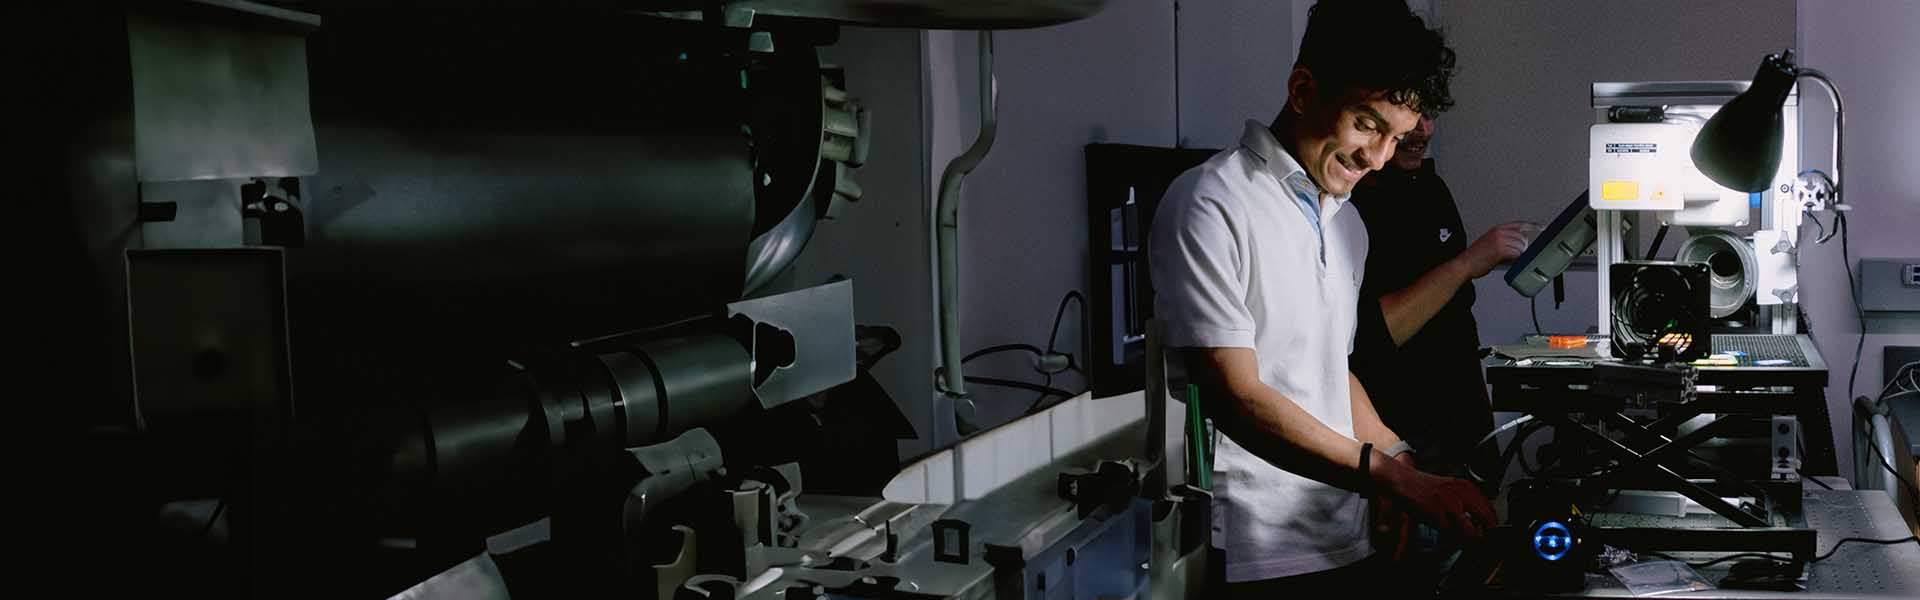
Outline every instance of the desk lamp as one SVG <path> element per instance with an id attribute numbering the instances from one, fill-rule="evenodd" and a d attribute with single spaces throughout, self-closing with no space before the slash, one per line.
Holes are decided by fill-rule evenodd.
<path id="1" fill-rule="evenodd" d="M 1820 70 L 1794 65 L 1792 49 L 1764 57 L 1748 90 L 1736 96 L 1706 122 L 1690 148 L 1690 155 L 1699 170 L 1710 179 L 1727 188 L 1750 193 L 1765 191 L 1781 161 L 1783 137 L 1782 107 L 1795 82 L 1802 77 L 1820 82 L 1831 98 L 1834 112 L 1832 178 L 1811 170 L 1799 177 L 1797 192 L 1810 211 L 1830 204 L 1835 211 L 1845 211 L 1839 192 L 1843 150 L 1844 109 L 1837 87 Z"/>

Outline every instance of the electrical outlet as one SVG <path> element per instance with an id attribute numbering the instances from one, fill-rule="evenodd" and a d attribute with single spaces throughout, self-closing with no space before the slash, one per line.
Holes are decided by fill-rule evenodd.
<path id="1" fill-rule="evenodd" d="M 1862 309 L 1871 312 L 1920 312 L 1920 258 L 1902 257 L 1898 258 L 1869 258 L 1860 260 L 1857 283 Z"/>

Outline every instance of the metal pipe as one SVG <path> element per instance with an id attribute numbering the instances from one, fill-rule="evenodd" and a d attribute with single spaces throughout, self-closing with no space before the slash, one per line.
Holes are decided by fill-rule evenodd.
<path id="1" fill-rule="evenodd" d="M 963 179 L 983 160 L 995 141 L 997 125 L 996 91 L 993 76 L 992 31 L 979 31 L 980 128 L 975 141 L 964 153 L 950 162 L 942 175 L 938 201 L 937 251 L 940 286 L 939 310 L 943 363 L 943 394 L 961 401 L 967 398 L 963 373 L 958 321 L 957 240 L 959 193 Z"/>
<path id="2" fill-rule="evenodd" d="M 1844 204 L 1842 170 L 1844 153 L 1843 149 L 1844 111 L 1842 99 L 1836 85 L 1820 70 L 1811 68 L 1800 68 L 1799 76 L 1819 81 L 1826 90 L 1833 104 L 1834 120 L 1832 147 L 1833 204 L 1836 210 L 1846 210 L 1839 207 Z"/>

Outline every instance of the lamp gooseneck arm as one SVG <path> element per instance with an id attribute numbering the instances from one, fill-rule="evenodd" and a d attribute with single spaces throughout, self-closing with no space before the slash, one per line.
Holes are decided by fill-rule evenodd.
<path id="1" fill-rule="evenodd" d="M 1845 113 L 1840 93 L 1834 83 L 1821 71 L 1811 68 L 1801 68 L 1798 73 L 1799 77 L 1811 79 L 1820 83 L 1827 92 L 1833 105 L 1834 123 L 1832 143 L 1832 157 L 1833 203 L 1835 210 L 1843 210 L 1844 198 L 1843 194 L 1844 182 L 1842 178 L 1844 151 L 1843 137 L 1844 131 Z"/>

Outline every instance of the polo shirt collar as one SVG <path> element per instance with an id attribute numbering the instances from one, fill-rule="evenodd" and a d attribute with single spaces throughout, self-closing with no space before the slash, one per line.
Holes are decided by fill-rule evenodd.
<path id="1" fill-rule="evenodd" d="M 1311 179 L 1297 160 L 1279 142 L 1266 124 L 1250 119 L 1246 124 L 1241 141 L 1242 146 L 1261 159 L 1265 167 L 1275 179 L 1292 188 L 1296 193 L 1314 201 L 1315 212 L 1319 212 L 1318 199 L 1323 192 Z M 1345 195 L 1331 196 L 1328 208 L 1337 209 L 1346 204 L 1351 197 L 1350 193 Z"/>

